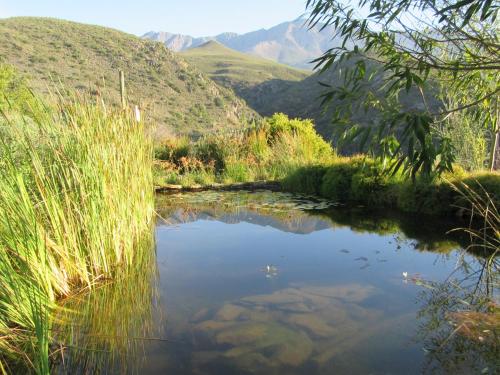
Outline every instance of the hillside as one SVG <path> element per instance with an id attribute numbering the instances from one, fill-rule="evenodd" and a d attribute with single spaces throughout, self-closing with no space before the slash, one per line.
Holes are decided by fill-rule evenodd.
<path id="1" fill-rule="evenodd" d="M 245 100 L 250 107 L 260 113 L 272 114 L 267 109 L 270 101 L 272 101 L 284 91 L 289 90 L 295 83 L 303 80 L 310 75 L 310 72 L 296 69 L 282 64 L 249 55 L 230 49 L 215 41 L 210 41 L 200 46 L 180 53 L 188 62 L 196 66 L 216 82 L 225 87 L 230 88 L 238 95 Z"/>
<path id="2" fill-rule="evenodd" d="M 184 58 L 204 72 L 221 85 L 232 89 L 247 102 L 249 106 L 263 116 L 269 116 L 277 112 L 281 112 L 293 117 L 313 119 L 317 131 L 327 139 L 331 138 L 334 130 L 331 120 L 336 103 L 332 103 L 330 110 L 326 111 L 321 107 L 322 95 L 328 90 L 320 82 L 335 86 L 340 85 L 339 67 L 335 65 L 323 73 L 316 72 L 311 74 L 307 71 L 299 70 L 267 60 L 258 58 L 232 50 L 215 41 L 209 41 L 201 46 L 192 48 L 180 53 Z M 401 101 L 408 108 L 420 108 L 424 105 L 419 94 L 412 90 L 410 94 L 401 94 Z M 368 113 L 362 111 L 354 114 L 353 120 L 363 125 L 369 125 L 378 115 L 372 111 Z M 369 84 L 377 86 L 382 84 L 380 77 Z M 343 67 L 354 62 L 343 62 Z M 437 103 L 429 98 L 431 106 Z M 368 67 L 374 64 L 368 62 Z"/>
<path id="3" fill-rule="evenodd" d="M 334 46 L 335 42 L 331 39 L 334 34 L 330 26 L 322 30 L 320 24 L 309 30 L 303 17 L 293 21 L 282 23 L 269 29 L 262 29 L 244 34 L 224 33 L 214 36 L 196 38 L 186 35 L 150 31 L 142 36 L 145 38 L 161 42 L 174 51 L 180 51 L 200 46 L 210 40 L 214 40 L 232 49 L 249 54 L 299 68 L 312 70 L 313 66 L 310 61 L 316 58 L 328 49 Z"/>
<path id="4" fill-rule="evenodd" d="M 353 61 L 347 61 L 341 65 L 335 64 L 329 69 L 323 73 L 317 72 L 300 81 L 291 83 L 288 88 L 268 101 L 259 109 L 259 113 L 265 116 L 278 112 L 283 112 L 292 117 L 308 118 L 313 120 L 317 130 L 324 138 L 331 139 L 335 129 L 331 122 L 336 107 L 335 102 L 330 103 L 327 110 L 321 106 L 322 96 L 330 90 L 319 83 L 327 84 L 336 87 L 342 86 L 342 78 L 340 74 L 347 66 L 353 64 Z M 402 92 L 399 98 L 400 102 L 406 109 L 423 110 L 424 104 L 419 93 L 415 88 L 408 93 Z M 378 120 L 378 112 L 371 110 L 367 112 L 361 111 L 352 114 L 351 120 L 363 126 L 373 125 Z M 384 81 L 379 73 L 370 83 L 364 83 L 373 90 L 379 90 Z M 436 99 L 427 93 L 427 103 L 432 110 L 437 110 L 440 105 Z M 367 70 L 375 69 L 374 63 L 367 61 Z M 346 151 L 353 151 L 357 147 L 353 145 L 347 147 Z"/>
<path id="5" fill-rule="evenodd" d="M 20 17 L 0 20 L 0 61 L 15 66 L 20 72 L 28 77 L 34 90 L 45 93 L 49 87 L 53 90 L 60 82 L 64 87 L 95 95 L 101 94 L 107 102 L 119 103 L 118 70 L 124 70 L 126 75 L 127 92 L 130 102 L 141 106 L 157 126 L 157 137 L 172 133 L 195 135 L 215 130 L 241 127 L 244 121 L 257 115 L 229 89 L 219 86 L 199 70 L 161 44 L 143 39 L 112 29 L 53 19 Z"/>
<path id="6" fill-rule="evenodd" d="M 263 116 L 270 116 L 279 111 L 293 117 L 313 119 L 317 131 L 327 139 L 331 138 L 333 129 L 329 122 L 333 111 L 324 112 L 321 106 L 321 96 L 327 90 L 320 82 L 335 85 L 338 80 L 338 69 L 334 66 L 326 72 L 321 74 L 297 69 L 265 59 L 259 58 L 233 50 L 214 40 L 205 43 L 200 46 L 191 48 L 179 53 L 189 62 L 211 77 L 215 81 L 225 87 L 233 89 L 235 93 L 245 100 L 249 106 Z M 368 115 L 359 113 L 355 119 L 366 124 Z"/>

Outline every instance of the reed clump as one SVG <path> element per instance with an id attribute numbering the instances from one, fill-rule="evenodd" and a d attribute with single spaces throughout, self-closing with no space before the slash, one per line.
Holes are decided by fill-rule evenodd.
<path id="1" fill-rule="evenodd" d="M 152 166 L 153 154 L 152 143 L 142 123 L 137 123 L 124 111 L 111 110 L 102 105 L 77 99 L 61 102 L 59 106 L 29 113 L 16 111 L 14 106 L 3 106 L 0 124 L 0 371 L 8 371 L 12 363 L 22 363 L 39 373 L 48 373 L 51 340 L 52 312 L 58 300 L 84 290 L 92 290 L 99 282 L 116 278 L 142 256 L 145 250 L 136 246 L 151 234 L 154 205 Z"/>

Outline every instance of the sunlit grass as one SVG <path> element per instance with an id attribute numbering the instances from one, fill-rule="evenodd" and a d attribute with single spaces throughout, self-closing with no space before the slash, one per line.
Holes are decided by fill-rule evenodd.
<path id="1" fill-rule="evenodd" d="M 333 161 L 336 157 L 331 145 L 321 138 L 315 131 L 312 122 L 305 120 L 289 119 L 286 115 L 277 114 L 251 128 L 237 133 L 209 135 L 195 142 L 190 141 L 185 138 L 172 138 L 164 142 L 156 148 L 156 181 L 158 185 L 167 184 L 179 184 L 185 186 L 191 186 L 195 184 L 208 185 L 215 183 L 230 183 L 263 180 L 281 180 L 300 167 L 315 165 L 325 165 Z"/>
<path id="2" fill-rule="evenodd" d="M 58 300 L 83 290 L 90 290 L 103 281 L 116 278 L 123 269 L 133 266 L 142 255 L 137 245 L 151 234 L 153 210 L 152 169 L 152 145 L 143 124 L 136 123 L 128 114 L 76 100 L 61 104 L 59 108 L 21 117 L 6 110 L 1 120 L 0 167 L 2 174 L 0 181 L 0 291 L 0 361 L 7 370 L 10 363 L 22 361 L 38 373 L 48 373 L 52 318 L 51 314 Z"/>

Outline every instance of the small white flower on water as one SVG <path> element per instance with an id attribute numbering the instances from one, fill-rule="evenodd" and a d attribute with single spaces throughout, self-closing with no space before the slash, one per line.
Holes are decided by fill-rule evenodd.
<path id="1" fill-rule="evenodd" d="M 278 270 L 276 266 L 270 265 L 266 265 L 266 266 L 262 268 L 262 272 L 266 273 L 266 278 L 272 278 L 277 276 L 278 272 Z"/>
<path id="2" fill-rule="evenodd" d="M 265 271 L 269 273 L 272 272 L 277 272 L 277 267 L 272 265 L 266 265 L 265 270 Z"/>
<path id="3" fill-rule="evenodd" d="M 402 274 L 404 278 L 407 278 L 408 276 L 408 272 L 403 272 Z"/>

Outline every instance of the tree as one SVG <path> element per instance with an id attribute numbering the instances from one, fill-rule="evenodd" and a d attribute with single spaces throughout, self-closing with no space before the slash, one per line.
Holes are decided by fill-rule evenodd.
<path id="1" fill-rule="evenodd" d="M 372 151 L 391 160 L 391 171 L 402 169 L 413 178 L 419 173 L 431 175 L 452 169 L 454 158 L 453 145 L 442 130 L 443 124 L 460 128 L 460 123 L 449 119 L 467 117 L 468 121 L 479 123 L 488 131 L 491 148 L 489 165 L 493 168 L 499 130 L 498 124 L 500 83 L 500 47 L 497 17 L 499 5 L 491 0 L 360 0 L 349 2 L 330 0 L 307 0 L 307 7 L 310 11 L 309 26 L 334 26 L 336 30 L 335 39 L 340 40 L 339 45 L 327 51 L 315 61 L 323 71 L 335 65 L 348 68 L 342 69 L 343 87 L 332 87 L 324 96 L 324 106 L 335 100 L 337 107 L 335 122 L 346 124 L 343 130 L 344 140 L 359 138 L 361 145 L 370 143 Z M 372 122 L 378 127 L 360 127 L 348 120 L 353 111 L 376 109 L 380 115 Z M 402 106 L 398 98 L 412 90 L 418 92 L 423 109 L 409 109 Z M 436 109 L 428 105 L 429 96 L 440 99 L 441 106 Z M 380 80 L 381 75 L 383 83 L 378 85 L 366 85 L 367 81 Z M 452 117 L 456 112 L 462 115 Z"/>

